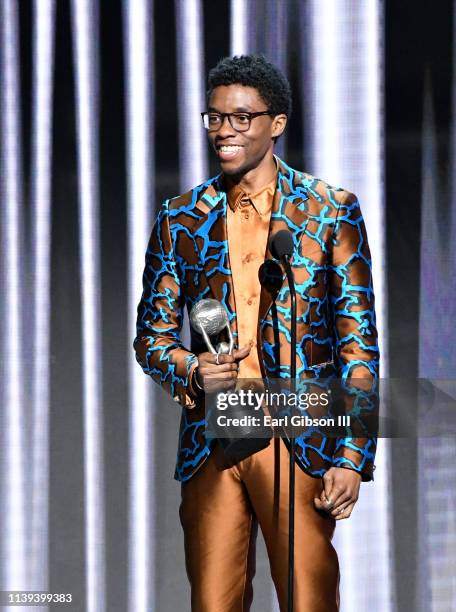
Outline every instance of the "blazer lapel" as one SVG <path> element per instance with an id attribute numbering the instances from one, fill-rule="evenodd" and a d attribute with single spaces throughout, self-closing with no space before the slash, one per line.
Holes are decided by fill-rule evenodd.
<path id="1" fill-rule="evenodd" d="M 295 253 L 297 248 L 308 221 L 308 216 L 305 210 L 305 203 L 308 198 L 306 191 L 302 185 L 299 175 L 276 156 L 278 168 L 278 180 L 272 208 L 267 247 L 264 264 L 260 269 L 260 276 L 262 287 L 260 296 L 259 321 L 263 320 L 281 288 L 286 277 L 282 264 L 273 259 L 269 246 L 271 240 L 278 231 L 285 229 L 292 233 Z M 291 257 L 292 266 L 296 254 Z"/>
<path id="2" fill-rule="evenodd" d="M 237 339 L 237 327 L 232 275 L 229 260 L 226 217 L 227 213 L 227 200 L 226 193 L 220 188 L 218 176 L 201 195 L 196 203 L 195 208 L 199 217 L 191 228 L 199 254 L 201 264 L 213 297 L 224 305 L 228 313 L 232 333 Z"/>

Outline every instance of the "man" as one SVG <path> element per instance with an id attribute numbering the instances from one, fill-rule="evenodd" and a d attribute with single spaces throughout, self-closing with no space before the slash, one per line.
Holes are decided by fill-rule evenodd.
<path id="1" fill-rule="evenodd" d="M 376 381 L 379 361 L 369 250 L 362 215 L 355 195 L 292 169 L 272 154 L 275 142 L 285 129 L 292 106 L 289 84 L 279 70 L 260 56 L 251 55 L 223 59 L 209 74 L 206 112 L 202 118 L 221 167 L 221 173 L 183 195 L 166 201 L 161 207 L 148 245 L 134 349 L 141 368 L 183 405 L 175 478 L 182 482 L 181 522 L 184 530 L 187 573 L 191 584 L 193 612 L 232 612 L 249 610 L 253 596 L 252 580 L 255 569 L 255 541 L 258 522 L 264 536 L 281 610 L 287 610 L 288 538 L 288 450 L 283 440 L 274 439 L 266 448 L 231 466 L 226 462 L 219 442 L 205 439 L 204 385 L 216 380 L 231 384 L 237 379 L 290 378 L 290 297 L 286 282 L 266 283 L 263 266 L 275 265 L 268 247 L 270 237 L 282 228 L 293 232 L 294 250 L 292 261 L 297 293 L 297 378 L 338 376 Z M 331 612 L 339 609 L 337 556 L 331 542 L 336 520 L 349 518 L 357 499 L 361 480 L 372 480 L 376 438 L 330 438 L 317 434 L 296 439 L 296 478 L 294 603 L 296 612 Z M 182 346 L 180 335 L 185 305 L 189 309 L 203 298 L 214 298 L 224 305 L 237 346 L 232 355 L 215 355 L 207 351 L 197 333 L 192 330 L 191 351 Z"/>

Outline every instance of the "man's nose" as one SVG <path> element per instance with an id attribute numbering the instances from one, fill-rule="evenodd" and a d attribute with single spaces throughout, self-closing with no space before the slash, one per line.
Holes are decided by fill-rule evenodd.
<path id="1" fill-rule="evenodd" d="M 228 135 L 232 135 L 236 132 L 235 131 L 231 125 L 229 119 L 227 115 L 222 118 L 222 122 L 218 131 L 217 130 L 218 135 L 223 137 Z"/>

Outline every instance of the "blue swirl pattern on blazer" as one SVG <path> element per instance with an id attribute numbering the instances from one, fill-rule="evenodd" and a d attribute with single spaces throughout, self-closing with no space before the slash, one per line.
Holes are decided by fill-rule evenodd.
<path id="1" fill-rule="evenodd" d="M 291 262 L 295 277 L 297 298 L 297 379 L 339 377 L 345 381 L 355 378 L 366 379 L 374 384 L 379 380 L 379 359 L 370 256 L 365 227 L 358 200 L 353 194 L 293 169 L 276 157 L 278 177 L 269 230 L 269 236 L 284 228 L 293 233 L 294 251 Z M 193 330 L 190 349 L 183 347 L 180 337 L 184 308 L 190 310 L 197 301 L 210 297 L 219 300 L 227 310 L 233 335 L 237 338 L 237 324 L 226 228 L 227 199 L 219 174 L 181 196 L 163 202 L 147 247 L 142 296 L 138 307 L 137 330 L 134 346 L 137 360 L 145 372 L 183 406 L 182 411 L 175 478 L 181 481 L 188 480 L 201 466 L 213 448 L 214 441 L 205 438 L 204 400 L 193 397 L 190 381 L 192 371 L 197 364 L 196 354 L 206 350 Z M 264 379 L 290 379 L 290 295 L 284 271 L 268 250 L 260 272 L 262 283 L 259 311 L 260 364 Z M 360 438 L 330 438 L 316 431 L 296 439 L 296 459 L 300 467 L 314 477 L 320 477 L 332 466 L 345 467 L 359 472 L 365 481 L 373 478 L 376 438 L 371 435 Z"/>

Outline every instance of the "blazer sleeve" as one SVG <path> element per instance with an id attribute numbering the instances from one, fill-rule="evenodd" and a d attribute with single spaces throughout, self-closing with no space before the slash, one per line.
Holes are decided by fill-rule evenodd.
<path id="1" fill-rule="evenodd" d="M 196 355 L 183 347 L 180 335 L 182 329 L 184 301 L 174 255 L 172 240 L 170 234 L 168 200 L 163 203 L 152 230 L 145 257 L 145 266 L 142 280 L 143 290 L 137 311 L 136 336 L 133 343 L 136 359 L 146 373 L 172 396 L 175 401 L 186 407 L 191 408 L 195 406 L 193 390 L 189 382 L 198 363 Z"/>
<path id="2" fill-rule="evenodd" d="M 378 415 L 378 406 L 377 395 L 379 371 L 379 353 L 373 289 L 371 258 L 365 226 L 358 200 L 353 194 L 346 192 L 339 206 L 331 243 L 332 255 L 329 272 L 329 286 L 330 304 L 335 346 L 335 361 L 341 381 L 342 389 L 347 389 L 346 400 L 353 401 L 348 390 L 356 387 L 361 389 L 358 395 L 364 395 L 364 401 L 359 403 L 362 407 L 362 416 L 368 414 L 371 423 Z M 354 437 L 338 438 L 332 460 L 334 466 L 352 469 L 360 473 L 364 481 L 372 480 L 373 476 L 376 447 L 376 431 L 368 428 L 366 437 Z M 349 410 L 356 414 L 351 403 Z M 365 393 L 362 389 L 371 389 Z"/>

